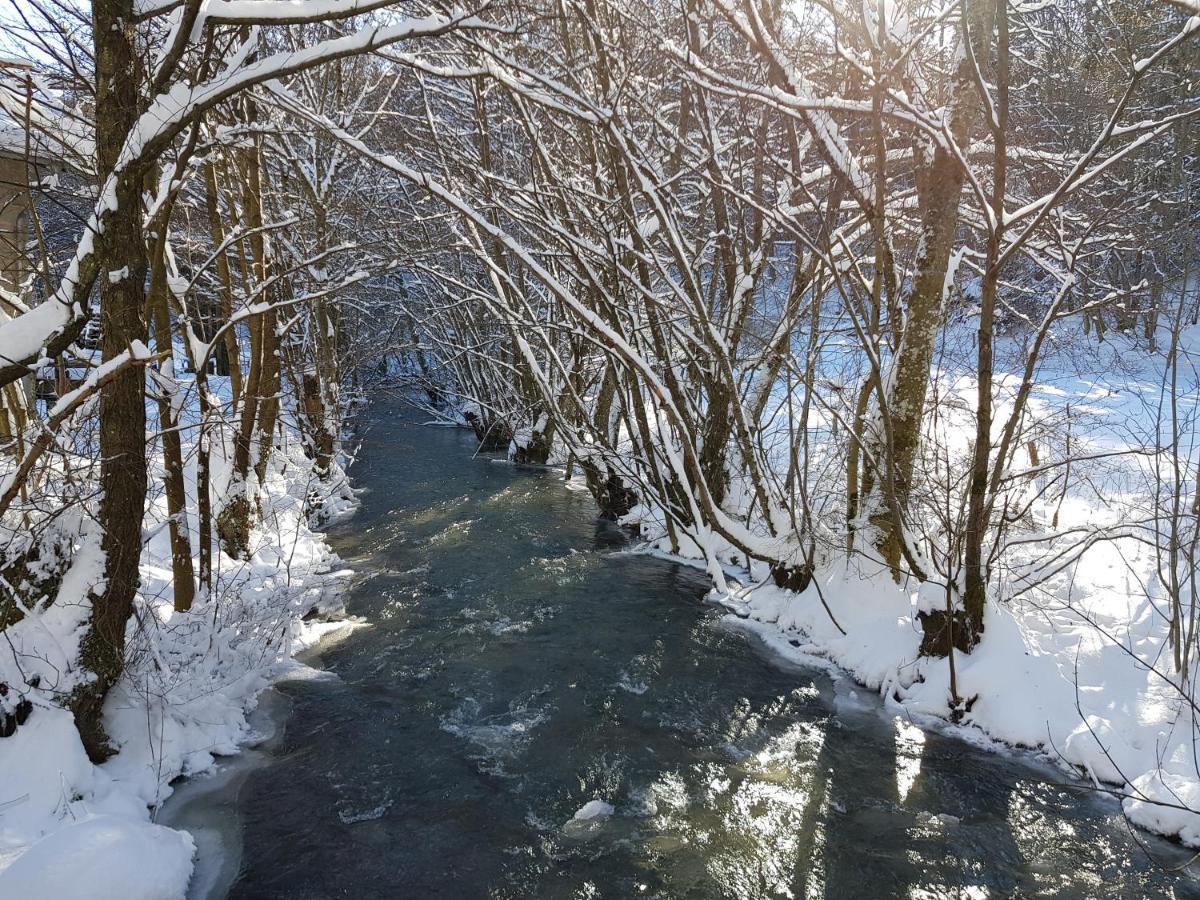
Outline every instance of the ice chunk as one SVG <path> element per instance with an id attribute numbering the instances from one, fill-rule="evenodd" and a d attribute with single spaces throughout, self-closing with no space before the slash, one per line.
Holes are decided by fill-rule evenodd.
<path id="1" fill-rule="evenodd" d="M 614 808 L 610 803 L 597 799 L 593 799 L 577 810 L 573 817 L 573 821 L 583 821 L 609 817 L 613 814 Z"/>

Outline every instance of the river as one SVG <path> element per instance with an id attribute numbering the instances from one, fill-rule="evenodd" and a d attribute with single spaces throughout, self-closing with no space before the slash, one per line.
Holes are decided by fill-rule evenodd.
<path id="1" fill-rule="evenodd" d="M 202 849 L 193 895 L 216 898 L 448 898 L 1071 897 L 1200 896 L 1196 878 L 1166 869 L 1187 862 L 1189 854 L 1164 841 L 1128 832 L 1115 802 L 1081 790 L 1029 756 L 988 752 L 949 735 L 921 731 L 845 679 L 782 663 L 702 600 L 707 581 L 692 568 L 626 551 L 622 532 L 596 519 L 589 497 L 564 485 L 560 477 L 475 457 L 469 434 L 423 425 L 396 402 L 380 401 L 363 413 L 364 444 L 353 473 L 364 494 L 356 517 L 330 531 L 334 548 L 359 574 L 346 593 L 348 612 L 369 621 L 321 650 L 322 676 L 283 682 L 267 695 L 261 718 L 287 722 L 269 742 L 182 788 L 159 820 L 194 831 Z"/>

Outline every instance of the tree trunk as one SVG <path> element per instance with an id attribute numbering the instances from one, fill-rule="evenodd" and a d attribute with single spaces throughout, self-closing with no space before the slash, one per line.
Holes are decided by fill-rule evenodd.
<path id="1" fill-rule="evenodd" d="M 92 760 L 102 760 L 113 754 L 100 717 L 104 698 L 119 676 L 123 666 L 126 629 L 138 585 L 147 472 L 145 446 L 144 376 L 140 367 L 127 367 L 100 390 L 101 495 L 99 505 L 105 580 L 91 592 L 91 617 L 80 647 L 80 663 L 95 678 L 75 689 L 69 701 L 85 748 Z M 141 173 L 127 170 L 117 179 L 115 203 L 101 221 L 102 229 L 95 239 L 101 279 L 102 356 L 106 362 L 128 350 L 132 341 L 146 341 L 144 318 L 146 262 L 143 241 Z M 132 0 L 97 0 L 93 5 L 97 165 L 101 181 L 115 170 L 120 151 L 138 116 L 138 65 L 134 43 L 135 15 Z"/>
<path id="2" fill-rule="evenodd" d="M 958 224 L 960 200 L 965 176 L 957 156 L 937 145 L 928 166 L 916 174 L 922 215 L 921 248 L 911 291 L 908 296 L 903 335 L 891 362 L 884 401 L 891 429 L 876 426 L 871 437 L 873 456 L 882 471 L 876 472 L 876 482 L 890 478 L 892 499 L 898 509 L 877 513 L 872 519 L 878 530 L 877 549 L 899 581 L 904 539 L 897 529 L 895 512 L 904 512 L 912 489 L 933 353 L 942 324 L 948 272 Z M 973 79 L 972 54 L 963 52 L 952 87 L 950 134 L 964 153 L 981 104 Z M 996 0 L 966 0 L 964 11 L 962 41 L 969 42 L 974 58 L 985 64 L 991 44 Z"/>
<path id="3" fill-rule="evenodd" d="M 227 328 L 222 337 L 223 363 L 218 365 L 218 374 L 228 374 L 231 380 L 233 403 L 237 403 L 242 393 L 242 377 L 237 336 L 234 328 Z M 207 213 L 214 248 L 221 248 L 225 240 L 224 228 L 221 221 L 215 167 L 211 160 L 204 165 Z M 232 318 L 233 288 L 232 276 L 228 259 L 228 249 L 221 249 L 217 256 L 216 263 L 221 288 L 220 297 L 222 325 Z"/>
<path id="4" fill-rule="evenodd" d="M 242 400 L 235 442 L 232 476 L 226 499 L 217 517 L 218 532 L 225 551 L 235 558 L 245 558 L 249 552 L 249 539 L 255 508 L 248 477 L 251 471 L 257 471 L 257 459 L 255 453 L 256 425 L 262 418 L 262 410 L 271 380 L 269 369 L 279 361 L 273 354 L 275 315 L 260 314 L 249 318 L 250 368 L 243 385 Z M 261 183 L 258 173 L 260 162 L 258 147 L 243 151 L 240 163 L 243 198 L 242 210 L 243 226 L 251 232 L 248 238 L 252 265 L 247 267 L 244 253 L 240 254 L 247 296 L 255 290 L 266 290 L 267 273 L 265 240 L 262 231 Z"/>
<path id="5" fill-rule="evenodd" d="M 164 459 L 163 480 L 167 503 L 169 540 L 172 553 L 172 576 L 174 592 L 174 607 L 178 612 L 191 609 L 195 594 L 194 572 L 186 506 L 186 496 L 181 438 L 172 395 L 178 392 L 172 360 L 173 348 L 168 307 L 164 234 L 156 237 L 149 301 L 149 312 L 153 323 L 156 353 L 168 355 L 158 363 L 162 381 L 155 391 Z M 160 227 L 166 232 L 165 220 Z"/>
<path id="6" fill-rule="evenodd" d="M 957 640 L 953 630 L 949 639 L 955 646 L 965 645 L 969 651 L 982 636 L 988 574 L 983 552 L 991 504 L 989 493 L 992 441 L 994 360 L 993 356 L 994 314 L 1000 279 L 1000 258 L 1007 170 L 1005 155 L 1007 151 L 1006 134 L 1008 115 L 1008 42 L 1007 7 L 999 15 L 999 59 L 997 67 L 997 124 L 993 131 L 995 158 L 993 170 L 993 212 L 996 223 L 989 238 L 987 249 L 987 267 L 982 281 L 980 315 L 977 343 L 977 393 L 976 426 L 964 538 L 964 581 L 963 606 L 966 634 Z M 952 620 L 949 626 L 954 629 L 957 623 Z"/>

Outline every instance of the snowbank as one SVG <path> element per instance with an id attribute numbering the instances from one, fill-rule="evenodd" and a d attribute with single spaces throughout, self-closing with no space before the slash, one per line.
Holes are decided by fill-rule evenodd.
<path id="1" fill-rule="evenodd" d="M 88 816 L 66 824 L 36 842 L 0 875 L 0 896 L 14 898 L 51 898 L 62 900 L 161 900 L 184 895 L 191 874 L 194 843 L 189 834 L 122 816 L 102 814 Z"/>
<path id="2" fill-rule="evenodd" d="M 967 705 L 959 724 L 1007 745 L 1037 750 L 1073 774 L 1123 793 L 1125 815 L 1137 825 L 1200 848 L 1200 784 L 1191 719 L 1172 688 L 1153 668 L 1166 640 L 1165 629 L 1143 610 L 1128 608 L 1136 600 L 1107 582 L 1119 566 L 1123 573 L 1153 563 L 1133 541 L 1095 547 L 1069 579 L 1075 601 L 1054 607 L 992 603 L 987 608 L 983 641 L 969 654 L 954 653 L 957 693 Z M 919 722 L 952 718 L 949 660 L 920 657 L 919 592 L 915 585 L 897 585 L 887 572 L 863 572 L 857 565 L 841 563 L 821 571 L 817 585 L 800 594 L 763 583 L 735 589 L 715 598 L 731 611 L 725 621 L 759 636 L 772 650 L 795 663 L 824 664 L 844 671 Z M 1106 618 L 1135 622 L 1126 648 L 1098 636 L 1094 623 Z"/>
<path id="3" fill-rule="evenodd" d="M 650 504 L 637 505 L 621 522 L 639 528 L 647 551 L 702 564 L 714 578 L 714 598 L 732 611 L 728 621 L 753 632 L 787 659 L 840 669 L 926 725 L 961 716 L 962 735 L 1039 751 L 1071 773 L 1123 798 L 1125 816 L 1139 826 L 1200 848 L 1200 719 L 1192 703 L 1200 672 L 1194 657 L 1183 690 L 1171 660 L 1162 560 L 1154 548 L 1164 537 L 1154 531 L 1157 495 L 1169 496 L 1169 487 L 1143 451 L 1154 444 L 1165 375 L 1161 356 L 1149 355 L 1118 334 L 1099 345 L 1067 332 L 1061 348 L 1044 358 L 1029 400 L 1030 433 L 1041 441 L 1044 461 L 1074 457 L 1072 468 L 1052 483 L 1030 458 L 1028 478 L 1014 478 L 1014 509 L 1028 501 L 1028 512 L 1015 523 L 993 574 L 982 642 L 972 653 L 953 657 L 961 708 L 950 710 L 950 662 L 920 658 L 919 610 L 944 603 L 943 587 L 896 582 L 865 555 L 845 560 L 843 464 L 825 468 L 820 427 L 812 430 L 814 508 L 828 528 L 816 550 L 818 575 L 803 595 L 777 588 L 765 563 L 748 563 L 727 541 L 701 524 L 692 535 L 677 529 L 675 547 L 667 540 L 662 511 Z M 974 434 L 973 405 L 976 386 L 968 368 L 937 372 L 943 400 L 939 407 L 937 439 L 947 458 L 969 459 Z M 724 511 L 748 527 L 766 559 L 801 561 L 786 541 L 796 530 L 786 519 L 773 523 L 781 539 L 769 539 L 740 474 L 732 471 Z M 764 444 L 780 481 L 791 465 L 788 394 L 781 388 Z M 1195 360 L 1200 357 L 1200 327 L 1193 326 L 1182 337 L 1189 362 L 1180 404 L 1195 409 Z M 1017 378 L 1000 373 L 996 421 L 1003 421 Z M 1184 497 L 1195 497 L 1195 445 L 1189 433 Z M 1072 445 L 1063 445 L 1063 421 L 1068 420 Z M 1027 465 L 1024 449 L 1013 461 L 1018 470 Z"/>
<path id="4" fill-rule="evenodd" d="M 253 737 L 246 718 L 260 692 L 280 674 L 299 665 L 291 657 L 335 626 L 305 619 L 315 612 L 336 613 L 340 572 L 323 536 L 310 526 L 315 491 L 321 491 L 309 461 L 298 451 L 280 451 L 273 457 L 261 490 L 263 520 L 252 537 L 249 561 L 220 557 L 214 597 L 201 599 L 185 614 L 172 609 L 170 549 L 165 528 L 165 500 L 153 501 L 146 517 L 146 541 L 136 613 L 129 623 L 127 672 L 105 702 L 104 721 L 118 754 L 98 767 L 87 759 L 70 714 L 55 704 L 53 696 L 69 689 L 79 678 L 74 662 L 87 609 L 87 594 L 102 570 L 92 531 L 81 521 L 78 550 L 52 604 L 39 607 L 6 631 L 12 652 L 0 653 L 0 682 L 22 686 L 35 707 L 13 736 L 0 741 L 0 899 L 166 900 L 183 896 L 192 871 L 195 846 L 189 834 L 153 824 L 152 814 L 172 792 L 173 780 L 210 769 L 217 757 L 234 753 Z M 338 488 L 318 498 L 323 520 L 346 514 L 352 503 L 343 477 Z M 24 688 L 35 674 L 41 688 Z"/>

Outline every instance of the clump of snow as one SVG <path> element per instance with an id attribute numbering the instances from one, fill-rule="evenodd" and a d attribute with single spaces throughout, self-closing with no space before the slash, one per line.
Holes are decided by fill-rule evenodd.
<path id="1" fill-rule="evenodd" d="M 1126 800 L 1124 806 L 1126 814 L 1135 824 L 1152 831 L 1164 834 L 1178 835 L 1181 841 L 1189 847 L 1200 847 L 1200 814 L 1194 811 L 1200 809 L 1200 786 L 1194 774 L 1158 770 L 1147 772 L 1135 778 L 1131 785 L 1132 792 L 1139 795 Z"/>
<path id="2" fill-rule="evenodd" d="M 597 837 L 603 833 L 607 821 L 614 813 L 614 807 L 607 802 L 599 799 L 594 799 L 583 805 L 563 826 L 562 832 L 571 839 L 589 840 Z"/>
<path id="3" fill-rule="evenodd" d="M 339 811 L 338 815 L 343 824 L 357 824 L 363 822 L 376 820 L 383 817 L 392 805 L 391 799 L 369 809 L 358 811 Z"/>
<path id="4" fill-rule="evenodd" d="M 572 818 L 572 821 L 586 821 L 611 817 L 615 810 L 613 806 L 607 802 L 599 799 L 593 799 L 576 811 Z"/>
<path id="5" fill-rule="evenodd" d="M 0 780 L 0 859 L 22 843 L 27 836 L 40 836 L 49 816 L 59 812 L 66 814 L 74 797 L 91 793 L 96 781 L 96 771 L 87 757 L 78 738 L 73 717 L 68 711 L 52 706 L 36 708 L 27 722 L 10 737 L 0 741 L 0 770 L 5 776 Z"/>

